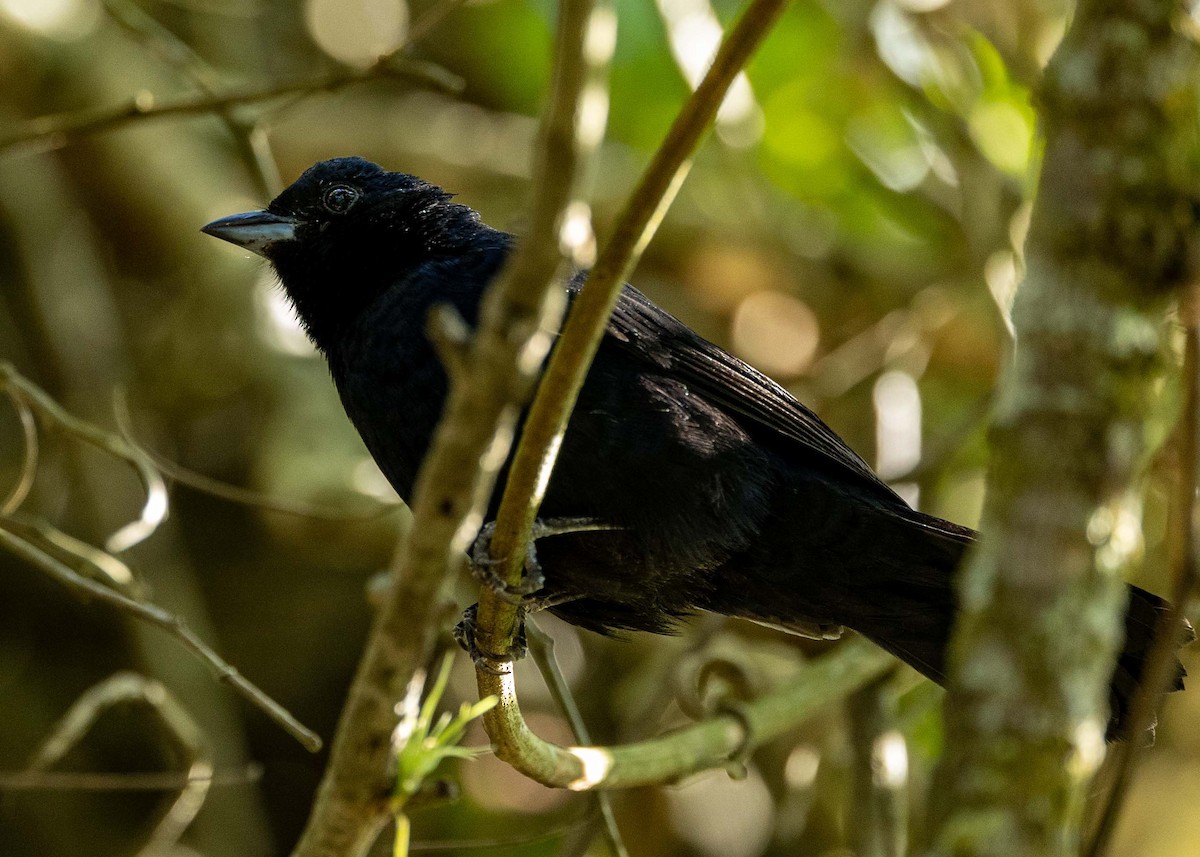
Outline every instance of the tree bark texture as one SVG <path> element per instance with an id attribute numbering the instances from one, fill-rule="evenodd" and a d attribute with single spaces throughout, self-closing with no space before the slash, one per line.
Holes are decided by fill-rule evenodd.
<path id="1" fill-rule="evenodd" d="M 1107 689 L 1121 632 L 1122 576 L 1142 551 L 1138 481 L 1147 450 L 1147 423 L 1170 335 L 1166 313 L 1179 289 L 1192 275 L 1195 255 L 1196 129 L 1196 28 L 1184 4 L 1167 0 L 1083 0 L 1063 42 L 1046 70 L 1039 97 L 1046 141 L 1040 184 L 1025 251 L 1026 275 L 1013 309 L 1016 349 L 999 394 L 991 435 L 992 459 L 981 544 L 963 573 L 959 594 L 962 611 L 951 647 L 951 679 L 945 705 L 947 746 L 939 774 L 941 801 L 931 836 L 932 853 L 1045 857 L 1076 852 L 1084 788 L 1104 755 Z"/>

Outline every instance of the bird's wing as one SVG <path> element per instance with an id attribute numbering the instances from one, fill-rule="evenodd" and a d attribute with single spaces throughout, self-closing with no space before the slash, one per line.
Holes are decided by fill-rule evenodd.
<path id="1" fill-rule="evenodd" d="M 697 394 L 723 409 L 750 419 L 776 434 L 791 439 L 837 467 L 841 471 L 884 491 L 891 498 L 899 499 L 876 475 L 867 464 L 836 435 L 821 419 L 778 384 L 742 361 L 701 337 L 634 288 L 625 286 L 608 325 L 608 337 L 616 347 L 629 351 L 682 381 Z"/>

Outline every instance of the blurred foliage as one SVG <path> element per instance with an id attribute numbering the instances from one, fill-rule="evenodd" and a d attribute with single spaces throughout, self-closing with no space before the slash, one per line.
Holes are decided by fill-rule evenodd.
<path id="1" fill-rule="evenodd" d="M 520 231 L 536 117 L 546 88 L 553 3 L 548 0 L 475 0 L 456 10 L 408 52 L 462 77 L 458 96 L 384 79 L 234 108 L 226 115 L 147 119 L 96 135 L 28 140 L 0 151 L 0 354 L 80 417 L 115 427 L 114 392 L 126 392 L 135 440 L 173 463 L 320 515 L 242 504 L 176 484 L 167 525 L 124 557 L 159 603 L 177 611 L 243 671 L 324 736 L 331 735 L 370 617 L 365 582 L 387 563 L 405 520 L 343 415 L 323 365 L 299 334 L 261 263 L 197 233 L 208 219 L 257 205 L 315 160 L 353 152 L 445 185 L 497 226 Z M 748 98 L 717 127 L 636 277 L 638 285 L 701 332 L 777 375 L 870 461 L 914 463 L 885 474 L 928 510 L 973 525 L 981 503 L 985 407 L 1007 347 L 1007 320 L 1039 149 L 1029 91 L 1065 24 L 1061 0 L 796 0 L 748 70 Z M 302 81 L 394 48 L 432 2 L 410 0 L 0 0 L 0 141 L 25 135 L 33 118 L 180 95 Z M 302 825 L 323 764 L 233 697 L 163 634 L 71 598 L 36 571 L 0 555 L 0 772 L 19 772 L 82 691 L 122 668 L 161 680 L 195 718 L 212 750 L 218 780 L 176 854 L 285 854 Z M 716 772 L 682 785 L 615 795 L 618 822 L 634 855 L 843 855 L 854 818 L 847 725 L 834 711 L 756 754 L 739 782 Z M 820 647 L 702 616 L 682 638 L 608 641 L 547 622 L 594 737 L 607 742 L 647 735 L 683 717 L 673 697 L 682 660 L 716 652 L 774 675 L 772 665 Z M 710 10 L 727 23 L 740 5 L 732 0 L 621 0 L 609 129 L 590 191 L 600 236 L 686 94 L 687 16 Z M 538 788 L 490 757 L 463 766 L 463 799 L 414 816 L 413 843 L 452 839 L 463 853 L 603 854 L 587 798 Z M 133 854 L 173 795 L 142 791 L 8 788 L 0 781 L 0 855 Z M 1200 774 L 1200 693 L 1171 698 L 1157 748 L 1141 771 L 1115 853 L 1189 856 L 1200 848 L 1194 805 Z M 44 436 L 36 484 L 23 509 L 94 545 L 136 515 L 142 498 L 131 473 L 67 437 Z M 176 771 L 180 762 L 161 726 L 142 710 L 115 709 L 58 765 L 63 771 Z M 940 744 L 937 689 L 908 672 L 896 678 L 898 728 L 907 736 L 914 819 Z M 1144 586 L 1164 590 L 1165 476 L 1156 470 L 1148 487 Z M 531 724 L 548 739 L 570 739 L 534 669 L 517 670 Z M 21 424 L 8 409 L 0 413 L 0 494 L 20 477 Z M 460 660 L 450 681 L 449 701 L 474 699 L 471 672 Z M 140 10 L 159 28 L 129 27 Z M 1155 430 L 1169 433 L 1168 408 Z"/>

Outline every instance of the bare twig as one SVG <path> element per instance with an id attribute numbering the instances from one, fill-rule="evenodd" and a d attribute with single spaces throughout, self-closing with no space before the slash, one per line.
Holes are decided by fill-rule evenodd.
<path id="1" fill-rule="evenodd" d="M 104 7 L 111 18 L 165 62 L 188 78 L 199 91 L 209 97 L 218 97 L 219 76 L 190 46 L 138 5 L 130 0 L 104 0 Z M 274 197 L 282 187 L 273 157 L 269 156 L 268 144 L 265 135 L 255 134 L 256 125 L 239 120 L 229 105 L 215 111 L 242 152 L 243 159 L 253 170 L 261 191 L 268 197 Z"/>
<path id="2" fill-rule="evenodd" d="M 546 307 L 552 279 L 562 265 L 558 249 L 558 223 L 572 193 L 577 157 L 572 133 L 578 113 L 583 31 L 593 0 L 566 0 L 560 12 L 554 84 L 543 124 L 544 150 L 556 156 L 543 158 L 537 167 L 530 233 L 486 295 L 477 332 L 464 359 L 465 369 L 452 381 L 445 410 L 417 479 L 412 506 L 415 526 L 397 564 L 396 582 L 378 614 L 335 738 L 330 763 L 307 827 L 295 853 L 296 857 L 326 857 L 333 854 L 357 857 L 369 849 L 387 818 L 389 737 L 397 721 L 393 706 L 416 669 L 426 662 L 436 637 L 435 629 L 449 572 L 461 567 L 463 552 L 479 528 L 484 506 L 506 454 L 529 381 L 549 347 L 553 307 Z M 565 128 L 569 144 L 561 145 Z"/>
<path id="3" fill-rule="evenodd" d="M 450 93 L 461 92 L 462 80 L 430 62 L 389 57 L 363 70 L 342 70 L 302 80 L 290 81 L 232 90 L 216 95 L 187 95 L 157 100 L 148 92 L 140 93 L 127 104 L 41 117 L 30 121 L 12 135 L 0 140 L 0 155 L 18 147 L 37 143 L 58 148 L 80 137 L 121 128 L 130 124 L 158 118 L 205 115 L 237 106 L 272 100 L 291 95 L 335 91 L 355 84 L 382 79 L 398 79 Z"/>
<path id="4" fill-rule="evenodd" d="M 727 88 L 786 6 L 786 0 L 753 0 L 720 48 L 707 75 L 684 106 L 629 199 L 573 307 L 526 419 L 504 492 L 491 545 L 493 556 L 503 559 L 496 572 L 511 584 L 520 581 L 526 549 L 561 437 L 624 280 L 653 233 L 687 171 L 688 158 L 718 110 Z M 582 789 L 624 781 L 626 774 L 639 783 L 650 770 L 667 779 L 697 768 L 696 763 L 721 764 L 726 759 L 712 759 L 712 746 L 649 742 L 638 746 L 666 754 L 658 759 L 639 759 L 628 773 L 614 766 L 620 752 L 587 748 L 587 753 L 603 753 L 603 770 L 588 767 L 589 756 L 577 754 L 537 739 L 523 722 L 512 685 L 510 665 L 498 662 L 476 672 L 480 695 L 498 695 L 503 703 L 484 718 L 498 755 L 538 781 Z M 516 608 L 485 587 L 480 598 L 477 627 L 481 650 L 504 653 L 510 649 L 517 620 Z M 728 722 L 706 736 L 730 751 L 718 738 Z"/>
<path id="5" fill-rule="evenodd" d="M 0 526 L 68 564 L 76 571 L 135 600 L 139 600 L 142 594 L 142 586 L 130 567 L 113 555 L 66 533 L 40 517 L 15 515 L 0 517 Z"/>
<path id="6" fill-rule="evenodd" d="M 29 404 L 11 387 L 5 387 L 5 392 L 12 403 L 21 425 L 24 447 L 21 473 L 17 481 L 0 507 L 0 514 L 11 515 L 21 506 L 32 488 L 37 471 L 39 455 L 39 444 L 36 421 Z"/>
<path id="7" fill-rule="evenodd" d="M 243 676 L 197 636 L 181 618 L 155 605 L 132 599 L 108 587 L 80 575 L 63 563 L 15 533 L 5 519 L 0 519 L 0 546 L 19 558 L 39 568 L 77 595 L 99 601 L 161 628 L 214 670 L 219 680 L 229 685 L 240 695 L 271 718 L 310 751 L 315 752 L 323 746 L 320 737 L 302 725 L 285 709 Z"/>
<path id="8" fill-rule="evenodd" d="M 178 796 L 158 822 L 140 853 L 159 854 L 174 845 L 201 809 L 212 782 L 213 770 L 211 755 L 199 727 L 183 707 L 160 683 L 129 672 L 119 672 L 87 690 L 78 698 L 35 754 L 29 766 L 29 773 L 41 773 L 63 758 L 71 748 L 78 744 L 101 715 L 116 705 L 125 702 L 140 702 L 152 708 L 171 735 L 190 759 Z"/>
<path id="9" fill-rule="evenodd" d="M 1116 747 L 1115 774 L 1092 836 L 1084 852 L 1087 857 L 1102 857 L 1107 851 L 1145 744 L 1137 738 L 1151 728 L 1164 695 L 1176 678 L 1176 649 L 1190 631 L 1184 610 L 1197 586 L 1197 551 L 1196 537 L 1198 458 L 1198 433 L 1200 429 L 1200 323 L 1198 297 L 1194 293 L 1184 301 L 1185 329 L 1185 348 L 1181 381 L 1184 387 L 1184 404 L 1179 426 L 1178 465 L 1176 474 L 1172 539 L 1177 556 L 1170 609 L 1161 616 L 1154 640 L 1142 669 L 1140 686 L 1131 708 L 1129 733 L 1135 738 Z"/>
<path id="10" fill-rule="evenodd" d="M 904 738 L 895 725 L 895 692 L 893 688 L 895 670 L 891 670 L 847 698 L 853 758 L 853 825 L 850 832 L 851 842 L 856 857 L 903 857 L 907 852 L 907 810 L 908 756 Z"/>
<path id="11" fill-rule="evenodd" d="M 150 536 L 167 517 L 168 507 L 168 495 L 161 476 L 148 457 L 113 433 L 101 429 L 70 414 L 41 389 L 18 373 L 11 364 L 0 362 L 0 387 L 8 391 L 10 396 L 20 399 L 53 426 L 130 464 L 138 474 L 147 495 L 139 519 L 128 524 L 109 537 L 105 548 L 112 553 L 119 553 L 132 547 Z"/>
<path id="12" fill-rule="evenodd" d="M 787 4 L 787 0 L 754 0 L 722 45 L 707 75 L 682 109 L 627 202 L 573 306 L 530 409 L 513 462 L 498 515 L 492 544 L 494 556 L 506 558 L 497 572 L 512 584 L 520 580 L 526 548 L 547 481 L 544 476 L 553 466 L 562 434 L 625 278 L 648 243 L 687 172 L 690 155 L 714 117 L 728 87 Z M 491 651 L 506 651 L 510 643 L 515 610 L 487 591 L 481 597 L 479 616 L 484 647 Z"/>
<path id="13" fill-rule="evenodd" d="M 109 12 L 119 24 L 155 48 L 165 61 L 183 72 L 201 90 L 199 94 L 158 100 L 146 90 L 124 105 L 39 117 L 0 142 L 0 155 L 19 147 L 41 144 L 43 148 L 59 148 L 80 137 L 108 131 L 149 119 L 217 113 L 232 133 L 265 192 L 273 197 L 280 184 L 267 138 L 253 122 L 243 122 L 231 112 L 234 107 L 293 96 L 303 97 L 320 92 L 331 92 L 360 83 L 392 77 L 450 93 L 461 92 L 463 80 L 434 63 L 402 57 L 403 53 L 436 28 L 448 15 L 463 4 L 465 0 L 442 0 L 414 23 L 404 45 L 362 70 L 342 70 L 305 80 L 279 83 L 224 92 L 217 90 L 217 77 L 189 46 L 137 6 L 124 0 L 105 0 Z"/>
<path id="14" fill-rule="evenodd" d="M 148 458 L 160 472 L 174 482 L 232 503 L 309 519 L 345 522 L 370 521 L 402 509 L 402 502 L 372 501 L 370 508 L 356 509 L 342 509 L 272 497 L 257 491 L 225 482 L 187 468 L 143 444 L 135 434 L 126 396 L 119 388 L 114 396 L 114 415 L 118 430 L 125 442 Z"/>
<path id="15" fill-rule="evenodd" d="M 555 644 L 553 638 L 533 623 L 527 625 L 527 635 L 530 652 L 553 698 L 570 725 L 574 739 L 581 745 L 591 744 L 591 737 L 573 694 L 560 668 L 555 655 Z M 602 824 L 611 852 L 618 857 L 628 857 L 628 853 L 614 815 L 611 798 L 607 792 L 600 791 L 594 795 Z"/>
<path id="16" fill-rule="evenodd" d="M 247 785 L 258 782 L 262 776 L 262 767 L 256 764 L 248 764 L 239 770 L 215 771 L 208 775 L 163 771 L 105 773 L 65 771 L 0 771 L 0 791 L 74 791 L 97 792 L 145 792 L 181 790 L 196 781 L 203 781 L 214 787 Z"/>
<path id="17" fill-rule="evenodd" d="M 832 652 L 808 663 L 792 677 L 780 683 L 776 689 L 752 701 L 739 704 L 737 714 L 723 713 L 655 738 L 614 747 L 594 746 L 563 748 L 544 741 L 530 732 L 522 719 L 513 721 L 521 731 L 514 736 L 504 735 L 509 752 L 520 753 L 517 764 L 522 773 L 546 785 L 579 791 L 624 788 L 675 781 L 694 772 L 728 765 L 734 756 L 739 756 L 787 733 L 812 715 L 876 678 L 895 663 L 894 658 L 863 639 L 857 638 L 838 645 Z M 516 696 L 510 668 L 500 677 L 500 707 L 515 706 Z"/>
<path id="18" fill-rule="evenodd" d="M 573 180 L 584 157 L 596 143 L 586 147 L 580 137 L 583 95 L 589 78 L 587 49 L 588 33 L 605 25 L 606 14 L 611 22 L 611 10 L 606 6 L 593 7 L 592 2 L 564 3 L 560 25 L 561 50 L 571 50 L 570 63 L 561 57 L 555 90 L 559 101 L 548 109 L 543 124 L 542 142 L 534 170 L 534 182 L 539 192 L 532 223 L 507 270 L 513 280 L 547 280 L 561 268 L 560 219 L 569 202 Z M 485 587 L 480 595 L 477 628 L 480 650 L 506 653 L 512 645 L 517 620 L 516 608 Z M 500 514 L 492 544 L 492 556 L 501 558 L 498 573 L 513 584 L 519 581 L 536 506 L 524 531 L 513 528 L 513 514 Z M 480 696 L 491 694 L 483 687 L 496 677 L 487 670 L 479 669 Z M 514 491 L 512 470 L 503 494 L 507 499 Z M 522 475 L 531 476 L 534 484 L 546 470 L 531 474 L 527 466 Z M 561 32 L 570 25 L 575 32 L 568 43 Z M 485 720 L 493 739 L 491 724 L 497 720 L 493 711 Z M 521 446 L 525 446 L 529 425 L 523 428 Z M 598 55 L 594 61 L 607 63 L 608 55 Z M 571 168 L 564 177 L 561 165 L 566 162 Z M 541 354 L 534 366 L 541 362 Z"/>

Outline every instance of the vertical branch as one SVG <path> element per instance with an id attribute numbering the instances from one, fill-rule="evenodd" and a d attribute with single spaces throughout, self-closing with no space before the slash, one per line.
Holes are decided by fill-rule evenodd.
<path id="1" fill-rule="evenodd" d="M 484 299 L 479 329 L 471 342 L 456 342 L 447 369 L 451 384 L 445 411 L 417 480 L 412 507 L 414 523 L 405 551 L 398 559 L 395 585 L 376 619 L 333 744 L 330 763 L 305 832 L 294 853 L 298 857 L 353 857 L 367 853 L 388 818 L 390 738 L 397 721 L 394 706 L 414 673 L 430 656 L 450 571 L 460 565 L 462 553 L 478 529 L 484 507 L 508 448 L 524 396 L 549 347 L 556 306 L 547 297 L 559 293 L 553 282 L 563 264 L 559 239 L 562 214 L 571 198 L 579 161 L 574 132 L 579 118 L 584 38 L 595 0 L 565 0 L 561 5 L 551 97 L 543 118 L 539 159 L 535 166 L 530 230 Z M 434 325 L 447 323 L 444 313 L 430 320 Z M 448 334 L 438 341 L 449 343 L 455 339 Z"/>
<path id="2" fill-rule="evenodd" d="M 950 651 L 950 683 L 945 705 L 947 735 L 932 853 L 1051 857 L 1077 852 L 1083 791 L 1104 755 L 1104 703 L 1121 632 L 1122 576 L 1140 549 L 1139 505 L 1135 496 L 1146 446 L 1145 427 L 1161 352 L 1166 308 L 1196 258 L 1192 201 L 1197 183 L 1194 153 L 1196 49 L 1176 20 L 1186 15 L 1184 4 L 1170 0 L 1085 0 L 1046 73 L 1041 96 L 1047 143 L 1041 180 L 1026 250 L 1027 276 L 1013 310 L 1017 349 L 999 395 L 991 437 L 993 453 L 981 544 L 963 575 L 959 593 L 962 611 Z"/>
<path id="3" fill-rule="evenodd" d="M 493 556 L 504 559 L 497 572 L 511 584 L 520 580 L 526 548 L 563 432 L 625 278 L 649 241 L 688 170 L 690 156 L 715 115 L 730 84 L 777 20 L 788 0 L 753 0 L 722 44 L 707 75 L 682 109 L 629 199 L 571 311 L 528 414 L 503 494 L 491 546 Z M 547 748 L 530 734 L 522 720 L 505 665 L 499 664 L 495 672 L 479 669 L 477 677 L 480 695 L 498 695 L 503 702 L 484 719 L 500 757 L 513 761 L 523 758 L 542 777 L 555 768 Z M 481 593 L 478 617 L 478 637 L 482 650 L 505 652 L 511 647 L 517 619 L 516 609 L 486 589 Z"/>
<path id="4" fill-rule="evenodd" d="M 575 164 L 594 151 L 602 136 L 607 113 L 607 93 L 602 84 L 603 74 L 615 46 L 617 21 L 611 6 L 605 1 L 597 5 L 579 26 L 577 41 L 573 46 L 577 59 L 570 76 L 559 79 L 558 85 L 572 89 L 579 103 L 576 114 L 560 116 L 558 122 L 546 123 L 542 153 L 535 166 L 535 180 L 545 181 L 556 173 L 563 158 Z M 512 645 L 517 615 L 515 607 L 505 603 L 485 588 L 480 597 L 478 629 L 481 650 L 495 652 L 507 652 Z M 512 514 L 505 516 L 503 501 L 491 553 L 501 559 L 499 574 L 513 584 L 520 580 L 529 532 L 524 539 L 505 524 L 512 521 Z M 512 488 L 514 473 L 510 471 L 504 497 L 544 482 L 542 469 L 532 470 L 526 466 L 517 477 L 520 486 Z M 553 235 L 546 248 L 581 249 L 566 247 L 566 229 L 560 235 Z M 533 479 L 528 487 L 522 475 Z M 481 696 L 487 694 L 481 685 Z"/>
<path id="5" fill-rule="evenodd" d="M 895 693 L 892 686 L 895 678 L 894 669 L 847 697 L 850 732 L 853 754 L 853 796 L 850 841 L 856 857 L 900 857 L 907 853 L 907 820 L 908 753 L 904 738 L 894 726 L 895 712 Z"/>
<path id="6" fill-rule="evenodd" d="M 568 722 L 575 740 L 580 745 L 590 744 L 592 739 L 568 683 L 559 666 L 555 653 L 555 643 L 552 637 L 535 625 L 530 624 L 527 629 L 530 652 L 554 701 Z M 610 795 L 604 791 L 596 791 L 594 795 L 603 829 L 610 849 L 614 857 L 629 857 L 617 824 Z M 586 847 L 587 842 L 580 842 L 581 848 Z M 584 829 L 586 833 L 591 825 L 586 825 Z M 587 838 L 590 842 L 591 836 L 589 832 Z"/>

